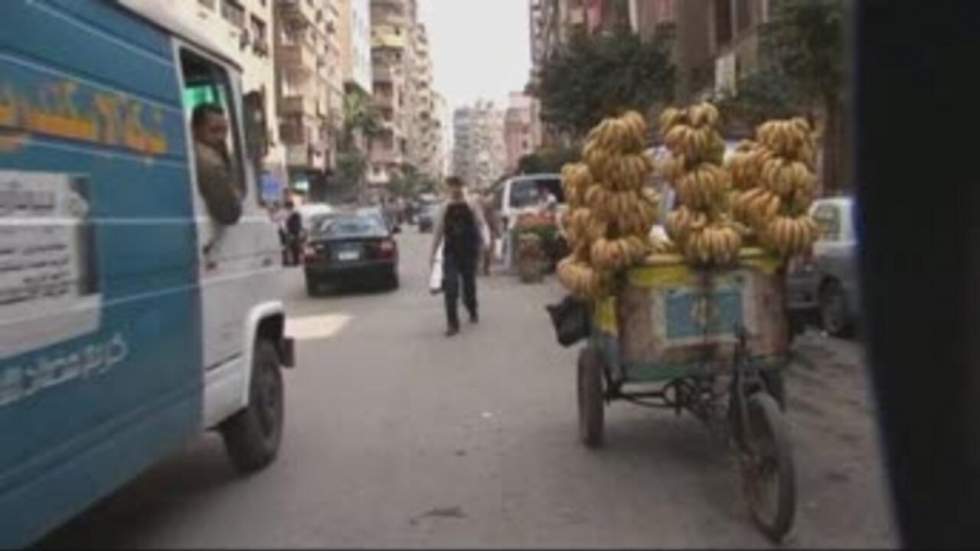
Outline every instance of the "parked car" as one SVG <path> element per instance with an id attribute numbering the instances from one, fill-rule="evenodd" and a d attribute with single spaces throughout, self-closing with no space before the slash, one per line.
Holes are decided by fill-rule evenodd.
<path id="1" fill-rule="evenodd" d="M 331 206 L 325 203 L 306 203 L 296 207 L 296 211 L 300 214 L 304 229 L 309 228 L 312 220 L 317 217 L 334 212 L 335 209 Z"/>
<path id="2" fill-rule="evenodd" d="M 398 246 L 389 227 L 376 214 L 359 210 L 352 212 L 337 212 L 317 218 L 313 221 L 304 255 L 304 268 L 307 292 L 311 296 L 316 296 L 323 283 L 343 284 L 369 280 L 382 282 L 386 288 L 394 289 L 399 286 L 398 264 L 399 256 Z"/>
<path id="3" fill-rule="evenodd" d="M 858 277 L 856 249 L 857 243 L 854 220 L 855 211 L 853 198 L 848 197 L 830 197 L 816 200 L 809 211 L 821 228 L 821 236 L 815 244 L 811 258 L 794 262 L 791 266 L 787 278 L 788 306 L 792 315 L 796 318 L 810 319 L 816 317 L 824 330 L 834 336 L 848 336 L 854 331 L 859 314 L 860 288 Z"/>

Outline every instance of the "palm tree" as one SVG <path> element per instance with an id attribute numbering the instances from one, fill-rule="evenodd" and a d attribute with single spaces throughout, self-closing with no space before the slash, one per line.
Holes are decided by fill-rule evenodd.
<path id="1" fill-rule="evenodd" d="M 344 101 L 344 115 L 341 147 L 345 152 L 356 148 L 355 140 L 358 133 L 365 137 L 369 143 L 366 149 L 370 150 L 370 141 L 379 134 L 382 129 L 380 113 L 370 96 L 358 90 L 354 90 L 345 94 Z"/>

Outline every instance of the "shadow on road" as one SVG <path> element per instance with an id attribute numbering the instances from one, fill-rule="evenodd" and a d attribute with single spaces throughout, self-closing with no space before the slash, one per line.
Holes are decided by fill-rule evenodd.
<path id="1" fill-rule="evenodd" d="M 127 548 L 135 535 L 149 533 L 164 529 L 178 513 L 205 500 L 216 497 L 225 488 L 243 480 L 229 461 L 217 436 L 210 436 L 199 440 L 170 459 L 152 468 L 117 492 L 103 499 L 82 514 L 48 535 L 36 545 L 36 549 Z M 112 531 L 106 531 L 106 526 L 112 526 Z"/>

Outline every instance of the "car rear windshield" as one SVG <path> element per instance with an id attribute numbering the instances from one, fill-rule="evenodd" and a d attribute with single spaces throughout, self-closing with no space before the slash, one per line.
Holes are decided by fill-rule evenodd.
<path id="1" fill-rule="evenodd" d="M 387 232 L 382 221 L 373 216 L 365 215 L 333 215 L 315 219 L 313 234 L 322 237 L 348 237 L 371 236 L 385 236 Z"/>

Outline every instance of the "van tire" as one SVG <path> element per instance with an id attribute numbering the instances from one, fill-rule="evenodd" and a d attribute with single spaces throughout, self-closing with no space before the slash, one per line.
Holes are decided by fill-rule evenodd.
<path id="1" fill-rule="evenodd" d="M 254 353 L 248 403 L 246 407 L 224 422 L 219 427 L 229 457 L 240 472 L 249 473 L 262 469 L 271 463 L 276 457 L 281 443 L 284 421 L 284 390 L 278 354 L 272 342 L 263 339 L 256 342 Z"/>

